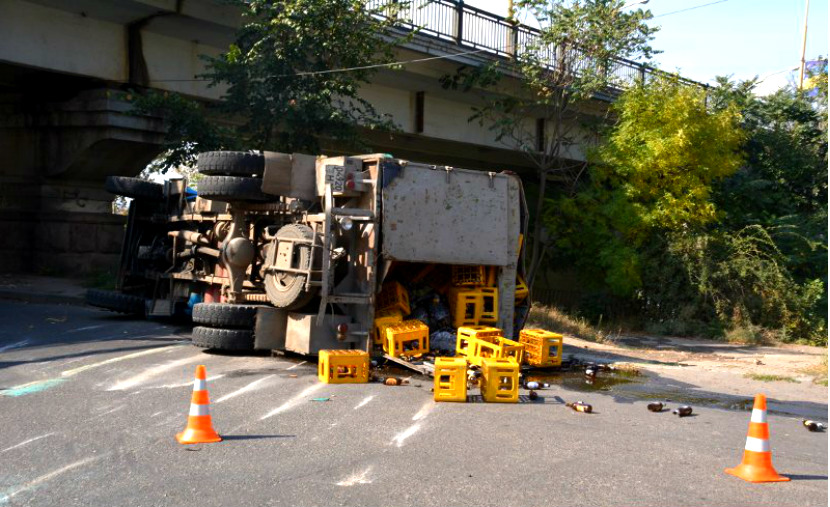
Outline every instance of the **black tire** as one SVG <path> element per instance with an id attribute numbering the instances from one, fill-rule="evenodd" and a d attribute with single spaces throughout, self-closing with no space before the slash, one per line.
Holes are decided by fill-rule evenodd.
<path id="1" fill-rule="evenodd" d="M 211 349 L 234 351 L 245 351 L 254 349 L 254 338 L 252 330 L 214 328 L 210 327 L 197 326 L 193 328 L 192 335 L 192 344 L 199 347 Z"/>
<path id="2" fill-rule="evenodd" d="M 85 301 L 90 305 L 121 313 L 132 315 L 141 316 L 145 315 L 145 301 L 143 297 L 119 293 L 114 291 L 91 289 L 86 292 Z"/>
<path id="3" fill-rule="evenodd" d="M 288 310 L 294 310 L 304 306 L 316 295 L 317 291 L 313 290 L 308 292 L 305 291 L 305 277 L 299 274 L 283 273 L 268 273 L 265 278 L 264 283 L 268 299 L 275 307 Z M 297 224 L 291 224 L 281 227 L 276 235 L 277 241 L 281 238 L 292 239 L 302 239 L 311 240 L 314 234 L 310 227 Z M 310 245 L 297 244 L 299 257 L 296 268 L 301 269 L 309 269 L 314 261 Z"/>
<path id="4" fill-rule="evenodd" d="M 164 188 L 162 184 L 147 181 L 136 178 L 119 176 L 107 176 L 105 183 L 105 189 L 114 194 L 137 199 L 153 201 L 164 201 Z"/>
<path id="5" fill-rule="evenodd" d="M 261 190 L 262 180 L 259 178 L 232 176 L 206 176 L 198 182 L 197 192 L 199 196 L 208 199 L 227 202 L 240 201 L 250 201 L 259 202 L 279 199 L 278 197 L 265 195 Z"/>
<path id="6" fill-rule="evenodd" d="M 264 156 L 258 152 L 224 151 L 212 151 L 199 154 L 197 160 L 197 170 L 201 173 L 207 175 L 248 176 L 259 176 L 263 174 L 264 170 Z"/>
<path id="7" fill-rule="evenodd" d="M 199 303 L 193 306 L 192 319 L 194 323 L 210 327 L 221 328 L 237 328 L 250 330 L 254 328 L 256 318 L 257 310 L 264 305 L 255 305 L 220 303 Z"/>

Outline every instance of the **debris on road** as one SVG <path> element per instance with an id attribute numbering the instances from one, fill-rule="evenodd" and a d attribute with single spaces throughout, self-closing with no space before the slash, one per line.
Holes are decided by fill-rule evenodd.
<path id="1" fill-rule="evenodd" d="M 684 417 L 692 415 L 693 410 L 691 406 L 686 405 L 682 405 L 673 411 L 672 413 L 679 416 L 680 417 Z"/>
<path id="2" fill-rule="evenodd" d="M 812 432 L 821 432 L 825 431 L 827 426 L 824 424 L 816 421 L 810 420 L 803 420 L 803 424 L 805 428 Z"/>
<path id="3" fill-rule="evenodd" d="M 664 407 L 664 404 L 660 402 L 652 402 L 647 405 L 648 410 L 652 412 L 658 413 L 663 411 Z"/>
<path id="4" fill-rule="evenodd" d="M 330 401 L 330 397 L 319 397 L 317 398 L 312 398 L 311 401 L 316 402 L 326 402 Z"/>
<path id="5" fill-rule="evenodd" d="M 592 405 L 585 403 L 580 400 L 576 402 L 572 403 L 565 403 L 566 406 L 573 409 L 574 411 L 586 413 L 592 413 Z"/>

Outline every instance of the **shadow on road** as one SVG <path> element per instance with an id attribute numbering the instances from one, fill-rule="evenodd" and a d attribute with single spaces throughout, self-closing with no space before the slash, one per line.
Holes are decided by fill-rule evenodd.
<path id="1" fill-rule="evenodd" d="M 260 439 L 283 438 L 295 438 L 297 435 L 222 435 L 222 440 L 253 440 Z"/>

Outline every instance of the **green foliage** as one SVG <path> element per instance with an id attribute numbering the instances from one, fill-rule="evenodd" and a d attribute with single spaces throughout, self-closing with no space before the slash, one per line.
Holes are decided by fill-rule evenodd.
<path id="1" fill-rule="evenodd" d="M 490 128 L 496 140 L 521 151 L 537 170 L 540 191 L 532 217 L 533 230 L 528 236 L 531 256 L 527 280 L 531 287 L 545 253 L 541 218 L 545 202 L 546 186 L 549 176 L 553 175 L 573 186 L 583 172 L 584 164 L 569 159 L 569 146 L 588 143 L 593 133 L 585 124 L 584 108 L 596 95 L 621 86 L 613 70 L 616 59 L 649 59 L 655 52 L 649 44 L 657 30 L 646 23 L 652 16 L 649 10 L 625 10 L 625 0 L 518 0 L 515 6 L 532 16 L 541 30 L 539 38 L 531 41 L 523 40 L 514 58 L 475 68 L 462 67 L 453 75 L 444 76 L 441 81 L 445 88 L 469 91 L 488 90 L 497 93 L 481 93 L 481 106 L 473 108 L 470 120 Z M 517 80 L 518 86 L 502 81 L 505 75 Z M 540 137 L 536 125 L 539 120 L 545 125 Z"/>
<path id="2" fill-rule="evenodd" d="M 321 140 L 333 141 L 350 148 L 361 146 L 360 129 L 391 129 L 395 126 L 389 117 L 381 114 L 357 93 L 362 83 L 367 83 L 378 67 L 393 61 L 393 47 L 400 42 L 390 31 L 396 13 L 402 4 L 397 3 L 383 7 L 385 18 L 358 0 L 232 0 L 242 11 L 244 21 L 229 49 L 217 57 L 201 56 L 206 61 L 208 85 L 222 90 L 222 101 L 206 110 L 192 101 L 176 94 L 150 94 L 139 103 L 138 111 L 163 115 L 169 127 L 166 143 L 168 152 L 161 165 L 174 166 L 191 161 L 196 152 L 214 149 L 239 147 L 289 152 L 319 153 Z M 223 127 L 205 118 L 206 111 L 224 123 Z"/>
<path id="3" fill-rule="evenodd" d="M 553 201 L 547 218 L 551 228 L 558 232 L 560 248 L 579 254 L 573 257 L 585 273 L 593 272 L 597 283 L 620 295 L 632 294 L 642 287 L 643 256 L 646 245 L 658 234 L 679 231 L 697 230 L 716 219 L 716 215 L 710 192 L 712 183 L 733 173 L 741 162 L 739 151 L 742 134 L 736 125 L 738 117 L 733 109 L 713 113 L 706 110 L 704 90 L 679 84 L 671 79 L 627 91 L 612 107 L 618 122 L 595 155 L 596 162 L 590 169 L 590 185 L 574 196 L 566 196 Z"/>

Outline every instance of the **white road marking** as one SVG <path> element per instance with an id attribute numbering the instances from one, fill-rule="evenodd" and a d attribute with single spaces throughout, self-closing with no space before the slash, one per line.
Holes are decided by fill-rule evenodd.
<path id="1" fill-rule="evenodd" d="M 31 438 L 20 443 L 2 450 L 0 450 L 0 453 L 3 453 L 13 449 L 21 447 L 27 444 L 50 436 L 55 434 L 54 431 L 53 433 L 49 433 L 39 436 Z"/>
<path id="2" fill-rule="evenodd" d="M 219 403 L 237 396 L 256 388 L 256 386 L 272 377 L 273 377 L 277 374 L 272 374 L 254 381 L 239 389 L 226 395 L 221 397 L 214 402 Z"/>
<path id="3" fill-rule="evenodd" d="M 4 352 L 4 351 L 22 347 L 28 344 L 30 340 L 23 340 L 18 342 L 2 346 L 0 346 L 0 352 Z"/>
<path id="4" fill-rule="evenodd" d="M 87 326 L 71 330 L 66 331 L 65 333 L 73 333 L 77 332 L 90 330 L 97 329 L 105 327 L 105 325 L 93 325 L 91 326 Z"/>
<path id="5" fill-rule="evenodd" d="M 164 364 L 149 368 L 139 374 L 119 382 L 107 389 L 106 391 L 127 390 L 147 381 L 153 377 L 160 374 L 187 364 L 197 362 L 204 359 L 204 356 L 201 352 L 193 356 L 177 360 Z"/>
<path id="6" fill-rule="evenodd" d="M 402 447 L 406 439 L 414 434 L 421 429 L 421 423 L 416 423 L 405 430 L 397 434 L 392 440 L 389 445 L 394 444 L 398 447 Z"/>
<path id="7" fill-rule="evenodd" d="M 280 406 L 260 418 L 260 421 L 289 410 L 293 408 L 313 393 L 321 389 L 321 388 L 327 384 L 317 383 L 308 387 L 293 397 L 288 400 Z"/>
<path id="8" fill-rule="evenodd" d="M 14 497 L 19 494 L 27 491 L 64 473 L 102 458 L 99 456 L 95 457 L 91 457 L 80 460 L 48 473 L 40 476 L 24 484 L 10 488 L 4 493 L 0 493 L 0 504 L 6 503 Z"/>
<path id="9" fill-rule="evenodd" d="M 292 366 L 288 368 L 287 369 L 287 370 L 291 370 L 304 364 L 308 362 L 307 361 L 303 361 L 299 363 Z"/>
<path id="10" fill-rule="evenodd" d="M 169 384 L 154 386 L 148 386 L 142 389 L 160 389 L 165 388 L 169 389 L 172 388 L 193 387 L 193 380 L 188 380 L 190 381 L 179 383 L 173 384 Z M 223 374 L 219 374 L 214 376 L 208 376 L 205 382 L 211 382 L 217 379 L 222 378 L 226 375 Z"/>
<path id="11" fill-rule="evenodd" d="M 184 345 L 184 341 L 180 344 L 157 348 L 146 350 L 112 358 L 99 362 L 64 371 L 60 374 L 65 377 L 71 376 L 102 366 L 115 363 L 126 360 L 157 353 L 169 351 L 180 346 Z"/>
<path id="12" fill-rule="evenodd" d="M 354 407 L 354 411 L 364 406 L 374 399 L 375 395 L 370 395 L 363 399 L 359 404 Z"/>
<path id="13" fill-rule="evenodd" d="M 367 478 L 372 469 L 371 465 L 361 473 L 356 473 L 340 481 L 335 485 L 348 487 L 353 486 L 359 484 L 371 484 L 372 481 Z"/>
<path id="14" fill-rule="evenodd" d="M 417 421 L 424 418 L 433 410 L 434 410 L 437 405 L 434 400 L 430 400 L 424 404 L 421 408 L 412 418 L 413 421 Z"/>

